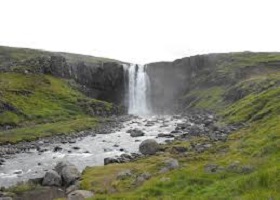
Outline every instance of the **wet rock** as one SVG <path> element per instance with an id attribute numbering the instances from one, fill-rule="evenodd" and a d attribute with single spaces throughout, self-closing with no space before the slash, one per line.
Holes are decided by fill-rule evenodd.
<path id="1" fill-rule="evenodd" d="M 133 175 L 130 169 L 128 169 L 123 171 L 122 171 L 118 173 L 116 179 L 119 180 L 123 180 L 132 176 Z"/>
<path id="2" fill-rule="evenodd" d="M 172 133 L 170 134 L 182 134 L 183 132 L 179 130 L 175 130 L 170 132 Z"/>
<path id="3" fill-rule="evenodd" d="M 62 151 L 62 148 L 58 146 L 55 146 L 53 150 L 53 152 L 57 152 Z"/>
<path id="4" fill-rule="evenodd" d="M 153 122 L 148 122 L 144 125 L 147 127 L 154 126 L 156 124 Z"/>
<path id="5" fill-rule="evenodd" d="M 22 171 L 21 170 L 17 170 L 19 171 L 15 171 L 14 174 L 19 174 L 17 175 L 22 174 Z"/>
<path id="6" fill-rule="evenodd" d="M 104 158 L 104 165 L 106 165 L 114 163 L 119 163 L 119 161 L 115 158 Z"/>
<path id="7" fill-rule="evenodd" d="M 133 130 L 129 130 L 126 132 L 131 134 L 129 135 L 132 137 L 140 137 L 145 135 L 145 134 L 142 130 L 138 129 L 131 129 Z"/>
<path id="8" fill-rule="evenodd" d="M 46 173 L 43 179 L 42 184 L 44 186 L 56 186 L 58 187 L 62 185 L 62 181 L 61 177 L 56 171 L 52 170 L 51 170 L 47 172 Z"/>
<path id="9" fill-rule="evenodd" d="M 91 191 L 83 190 L 76 190 L 72 192 L 67 195 L 67 200 L 84 200 L 88 198 L 94 197 L 94 195 Z"/>
<path id="10" fill-rule="evenodd" d="M 139 149 L 140 152 L 145 155 L 152 155 L 156 153 L 159 149 L 159 145 L 155 140 L 151 139 L 146 139 L 148 140 L 145 140 L 140 144 Z"/>
<path id="11" fill-rule="evenodd" d="M 77 140 L 71 139 L 67 141 L 69 142 L 68 143 L 72 144 L 77 142 L 75 141 Z"/>
<path id="12" fill-rule="evenodd" d="M 162 137 L 168 138 L 172 138 L 176 137 L 172 134 L 168 134 L 160 133 L 160 135 L 159 133 L 157 137 Z"/>

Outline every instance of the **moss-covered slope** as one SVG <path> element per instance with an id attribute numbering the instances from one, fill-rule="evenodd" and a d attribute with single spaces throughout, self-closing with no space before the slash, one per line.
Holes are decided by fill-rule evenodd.
<path id="1" fill-rule="evenodd" d="M 68 133 L 91 128 L 97 124 L 97 117 L 106 117 L 116 111 L 113 105 L 109 103 L 88 98 L 76 89 L 72 87 L 69 80 L 61 79 L 47 75 L 12 73 L 0 73 L 0 143 L 11 142 L 17 142 L 23 140 L 30 140 L 45 136 L 56 134 Z"/>

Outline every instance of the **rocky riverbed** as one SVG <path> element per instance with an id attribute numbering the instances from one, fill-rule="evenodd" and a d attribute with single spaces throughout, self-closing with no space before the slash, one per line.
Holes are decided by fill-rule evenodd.
<path id="1" fill-rule="evenodd" d="M 114 158 L 113 162 L 120 162 L 128 160 L 132 157 L 137 157 L 138 147 L 142 140 L 155 138 L 160 143 L 173 138 L 165 138 L 175 129 L 177 125 L 183 122 L 180 117 L 164 116 L 157 116 L 144 118 L 140 117 L 128 117 L 122 117 L 108 127 L 93 131 L 82 132 L 78 133 L 71 137 L 61 136 L 39 140 L 34 142 L 22 143 L 15 145 L 7 145 L 0 147 L 2 152 L 0 171 L 0 187 L 7 187 L 15 184 L 19 182 L 43 176 L 45 172 L 51 169 L 60 161 L 67 160 L 77 166 L 81 172 L 87 166 L 104 165 L 104 158 Z M 126 157 L 121 154 L 130 155 Z M 161 134 L 167 134 L 166 137 Z M 160 137 L 157 136 L 161 133 Z"/>
<path id="2" fill-rule="evenodd" d="M 141 156 L 139 153 L 139 146 L 141 142 L 147 139 L 154 139 L 161 144 L 175 139 L 182 140 L 187 140 L 191 136 L 199 136 L 203 135 L 207 136 L 212 140 L 221 140 L 226 141 L 228 134 L 242 126 L 221 126 L 217 125 L 215 117 L 211 114 L 190 114 L 188 115 L 174 115 L 143 117 L 120 117 L 117 121 L 111 120 L 111 124 L 95 131 L 82 132 L 71 137 L 61 136 L 60 137 L 48 138 L 25 144 L 24 143 L 11 146 L 2 146 L 2 154 L 0 172 L 0 187 L 6 187 L 11 186 L 19 182 L 35 178 L 41 177 L 49 170 L 53 169 L 56 164 L 61 161 L 68 161 L 75 165 L 81 171 L 87 166 L 95 166 L 119 162 L 127 162 L 132 160 Z M 194 144 L 197 151 L 204 151 L 210 144 Z M 15 149 L 15 152 L 3 151 L 5 149 Z M 19 150 L 25 145 L 24 151 Z"/>

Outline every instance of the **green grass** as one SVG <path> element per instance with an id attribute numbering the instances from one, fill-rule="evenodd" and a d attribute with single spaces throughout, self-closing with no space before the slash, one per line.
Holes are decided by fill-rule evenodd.
<path id="1" fill-rule="evenodd" d="M 33 59 L 36 58 L 46 56 L 44 57 L 57 56 L 62 56 L 66 58 L 66 59 L 69 63 L 82 62 L 93 64 L 103 62 L 121 62 L 113 59 L 97 57 L 84 55 L 75 54 L 58 52 L 51 52 L 40 50 L 24 48 L 18 48 L 10 47 L 0 46 L 0 66 L 8 61 L 12 60 L 16 62 Z M 24 66 L 27 67 L 29 66 Z"/>
<path id="2" fill-rule="evenodd" d="M 0 126 L 13 126 L 13 130 L 0 131 L 0 143 L 5 143 L 10 142 L 14 143 L 24 140 L 28 140 L 39 139 L 37 138 L 58 134 L 65 134 L 69 132 L 74 132 L 94 127 L 98 124 L 98 120 L 91 111 L 96 110 L 109 112 L 114 106 L 110 103 L 88 98 L 68 84 L 68 80 L 61 79 L 46 75 L 11 73 L 0 73 Z"/>
<path id="3" fill-rule="evenodd" d="M 22 141 L 30 141 L 38 139 L 42 137 L 44 137 L 65 134 L 71 134 L 71 133 L 80 131 L 88 129 L 94 128 L 98 125 L 98 121 L 97 119 L 92 117 L 87 117 L 77 116 L 76 115 L 77 119 L 64 120 L 62 121 L 50 123 L 39 124 L 26 127 L 22 128 L 18 128 L 10 130 L 0 132 L 0 144 L 9 143 L 16 143 Z"/>
<path id="4" fill-rule="evenodd" d="M 186 155 L 178 155 L 166 150 L 164 154 L 142 159 L 132 163 L 111 165 L 103 167 L 97 167 L 87 168 L 83 175 L 82 188 L 94 191 L 97 195 L 95 199 L 187 199 L 199 199 L 203 200 L 214 199 L 252 200 L 257 199 L 280 199 L 280 193 L 278 189 L 280 182 L 280 176 L 279 172 L 280 168 L 280 126 L 278 117 L 272 116 L 270 118 L 258 123 L 252 123 L 251 127 L 239 131 L 231 135 L 227 143 L 217 142 L 207 151 L 199 154 L 190 150 Z M 125 169 L 132 169 L 136 175 L 148 171 L 154 176 L 142 185 L 138 187 L 132 185 L 134 178 L 123 180 L 116 180 L 116 174 Z M 177 158 L 181 165 L 180 169 L 174 170 L 164 174 L 158 173 L 163 161 L 167 157 Z M 215 163 L 224 169 L 220 172 L 216 173 L 209 173 L 204 170 L 204 166 L 210 163 Z M 190 141 L 188 142 L 178 142 L 174 144 L 170 144 L 167 149 L 176 146 L 188 145 Z M 252 166 L 252 173 L 245 173 L 241 169 L 246 166 Z M 237 163 L 237 169 L 233 170 L 228 167 L 233 163 Z M 200 142 L 207 142 L 208 138 L 201 138 Z M 226 152 L 220 151 L 226 148 L 228 149 Z M 192 139 L 197 141 L 197 138 Z"/>

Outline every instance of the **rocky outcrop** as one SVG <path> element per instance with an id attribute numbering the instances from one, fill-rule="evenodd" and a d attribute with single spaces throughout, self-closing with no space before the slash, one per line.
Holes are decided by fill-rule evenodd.
<path id="1" fill-rule="evenodd" d="M 78 181 L 80 179 L 81 175 L 77 168 L 72 164 L 68 162 L 64 161 L 60 162 L 56 165 L 55 170 L 61 177 L 62 179 L 62 185 L 67 187 L 71 185 L 74 185 L 76 181 Z"/>
<path id="2" fill-rule="evenodd" d="M 122 62 L 103 58 L 99 58 L 91 56 L 86 56 L 74 54 L 60 53 L 49 52 L 29 49 L 23 49 L 4 47 L 0 47 L 0 72 L 10 72 L 10 71 L 28 74 L 28 73 L 43 74 L 49 74 L 54 76 L 73 80 L 77 83 L 73 84 L 86 94 L 91 97 L 116 103 L 122 103 L 124 91 L 124 79 Z M 18 54 L 21 56 L 13 56 Z"/>
<path id="3" fill-rule="evenodd" d="M 151 81 L 150 96 L 151 104 L 154 112 L 169 112 L 177 109 L 178 101 L 184 96 L 191 92 L 212 87 L 219 87 L 230 88 L 240 81 L 245 80 L 255 75 L 273 74 L 274 73 L 279 72 L 280 63 L 279 58 L 279 53 L 262 53 L 243 52 L 239 53 L 234 53 L 214 54 L 200 55 L 188 57 L 176 60 L 173 62 L 160 62 L 148 64 L 147 71 Z M 229 93 L 224 98 L 225 101 L 235 101 L 243 97 L 251 91 L 251 88 L 247 91 L 242 90 L 240 86 L 235 89 L 231 89 Z M 183 103 L 187 105 L 198 100 L 196 95 L 191 95 L 188 99 L 184 99 Z"/>

